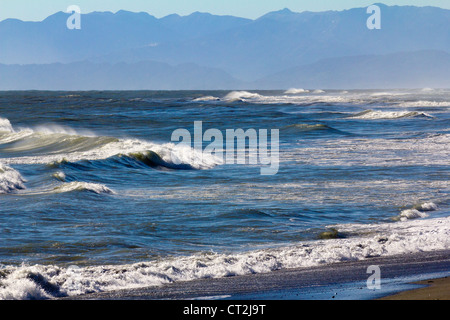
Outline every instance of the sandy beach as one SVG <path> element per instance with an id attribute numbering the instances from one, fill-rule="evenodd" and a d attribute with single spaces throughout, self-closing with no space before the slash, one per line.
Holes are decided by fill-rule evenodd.
<path id="1" fill-rule="evenodd" d="M 381 300 L 450 300 L 450 277 L 443 277 L 445 278 L 431 279 L 417 282 L 414 284 L 420 285 L 425 287 L 417 289 L 403 291 L 399 293 L 378 299 Z"/>
<path id="2" fill-rule="evenodd" d="M 282 270 L 264 274 L 258 274 L 212 279 L 206 279 L 184 282 L 177 282 L 162 286 L 91 294 L 67 298 L 74 300 L 372 300 L 387 297 L 391 299 L 448 299 L 450 268 L 450 251 L 423 252 L 416 254 L 367 259 L 363 261 L 350 261 L 310 268 L 290 269 Z M 380 289 L 367 288 L 367 279 L 371 276 L 367 272 L 368 266 L 379 266 L 381 273 L 381 284 Z M 423 288 L 423 286 L 434 284 L 430 287 Z M 439 278 L 444 280 L 433 280 Z"/>

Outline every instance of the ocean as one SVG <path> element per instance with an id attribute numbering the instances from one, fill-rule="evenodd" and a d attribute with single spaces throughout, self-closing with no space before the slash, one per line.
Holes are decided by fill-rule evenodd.
<path id="1" fill-rule="evenodd" d="M 88 91 L 78 92 L 36 91 L 0 92 L 0 299 L 47 299 L 123 289 L 157 286 L 172 282 L 268 272 L 290 268 L 309 267 L 332 263 L 450 248 L 450 90 L 425 88 L 413 90 L 315 90 L 293 89 L 286 91 Z M 236 141 L 235 150 L 249 157 L 243 162 L 224 161 L 223 152 L 229 150 L 229 144 L 215 139 L 216 153 L 201 153 L 213 142 L 202 135 L 210 129 L 225 136 L 230 129 L 259 134 L 268 130 L 268 152 L 277 156 L 272 174 L 262 174 L 269 162 L 250 162 L 250 155 L 261 151 L 260 146 Z M 172 138 L 178 129 L 192 134 L 191 147 Z M 198 122 L 202 127 L 199 149 L 196 129 Z"/>

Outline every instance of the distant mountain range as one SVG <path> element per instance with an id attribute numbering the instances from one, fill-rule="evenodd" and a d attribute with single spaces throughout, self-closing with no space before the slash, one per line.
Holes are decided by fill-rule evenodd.
<path id="1" fill-rule="evenodd" d="M 324 59 L 310 65 L 297 67 L 274 74 L 257 81 L 252 87 L 264 89 L 277 88 L 305 88 L 360 89 L 399 88 L 450 88 L 450 54 L 442 51 L 418 51 L 416 52 L 404 52 L 382 55 L 375 55 L 359 56 Z"/>
<path id="2" fill-rule="evenodd" d="M 369 16 L 365 8 L 337 11 L 294 13 L 287 9 L 269 13 L 255 20 L 197 12 L 187 16 L 171 15 L 158 19 L 146 13 L 118 12 L 97 12 L 81 15 L 81 30 L 67 30 L 66 22 L 70 14 L 59 12 L 40 22 L 25 22 L 13 19 L 0 21 L 0 90 L 23 89 L 77 90 L 100 89 L 237 89 L 241 88 L 282 89 L 293 87 L 322 88 L 379 88 L 402 87 L 450 87 L 450 10 L 433 7 L 389 6 L 378 4 L 381 9 L 382 30 L 369 30 L 365 24 Z"/>

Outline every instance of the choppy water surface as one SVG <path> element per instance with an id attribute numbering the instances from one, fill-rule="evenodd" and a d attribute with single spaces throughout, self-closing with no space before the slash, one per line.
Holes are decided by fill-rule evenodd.
<path id="1" fill-rule="evenodd" d="M 187 92 L 1 92 L 0 98 L 0 299 L 46 298 L 125 288 L 153 285 L 174 281 L 260 272 L 383 255 L 449 248 L 450 210 L 449 182 L 450 136 L 450 90 L 424 89 L 385 91 L 341 91 L 303 90 L 247 92 Z M 277 175 L 260 175 L 262 165 L 225 163 L 215 156 L 201 158 L 197 151 L 170 141 L 173 130 L 184 128 L 194 133 L 194 121 L 202 121 L 204 130 L 213 128 L 225 133 L 227 129 L 279 129 L 280 161 Z"/>

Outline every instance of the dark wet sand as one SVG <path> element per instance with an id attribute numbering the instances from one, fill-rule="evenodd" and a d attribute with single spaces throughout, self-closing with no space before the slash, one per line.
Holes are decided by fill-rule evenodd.
<path id="1" fill-rule="evenodd" d="M 205 299 L 228 300 L 354 300 L 373 300 L 424 286 L 412 282 L 428 280 L 450 276 L 450 250 L 379 258 L 370 258 L 363 261 L 351 261 L 309 268 L 290 269 L 277 271 L 265 274 L 258 274 L 212 279 L 204 279 L 185 282 L 179 282 L 157 287 L 151 287 L 92 294 L 75 297 L 65 298 L 72 300 L 184 300 Z M 380 266 L 381 273 L 381 289 L 371 289 L 367 287 L 367 280 L 371 274 L 367 274 L 367 268 L 372 265 Z M 413 299 L 426 296 L 414 296 L 402 295 L 402 297 Z M 447 287 L 439 287 L 448 290 L 448 278 L 446 279 Z M 430 290 L 424 294 L 432 294 Z"/>

